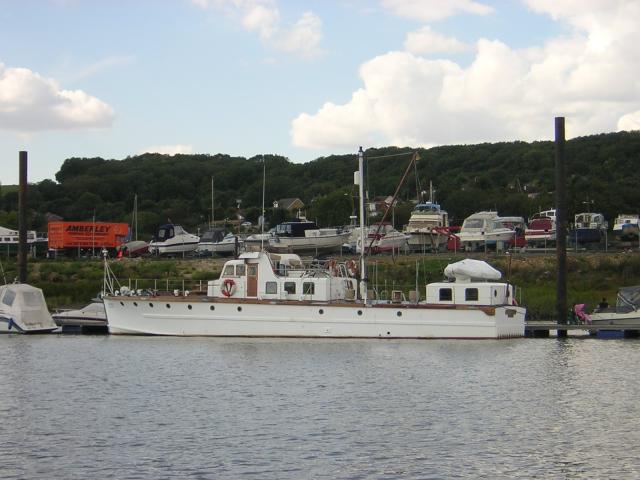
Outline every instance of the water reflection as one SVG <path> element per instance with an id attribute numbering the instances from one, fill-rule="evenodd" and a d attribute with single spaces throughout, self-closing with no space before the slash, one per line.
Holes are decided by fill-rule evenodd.
<path id="1" fill-rule="evenodd" d="M 635 371 L 639 358 L 637 340 L 526 339 L 509 341 L 414 341 L 231 339 L 54 336 L 26 337 L 0 336 L 0 414 L 1 470 L 6 478 L 318 478 L 630 478 L 638 475 L 637 381 Z"/>

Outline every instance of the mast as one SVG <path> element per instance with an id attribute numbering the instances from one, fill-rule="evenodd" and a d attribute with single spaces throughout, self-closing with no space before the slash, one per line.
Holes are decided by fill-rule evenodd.
<path id="1" fill-rule="evenodd" d="M 137 194 L 138 193 L 134 194 L 134 204 L 132 218 L 132 222 L 134 226 L 134 233 L 135 235 L 134 240 L 138 241 L 138 217 L 137 219 L 138 213 L 137 198 Z"/>
<path id="2" fill-rule="evenodd" d="M 216 226 L 216 220 L 215 215 L 213 212 L 213 175 L 211 175 L 211 224 L 208 228 L 212 228 Z"/>
<path id="3" fill-rule="evenodd" d="M 360 233 L 361 246 L 360 259 L 361 284 L 363 303 L 367 305 L 368 286 L 367 284 L 368 280 L 366 271 L 365 250 L 365 223 L 364 192 L 364 153 L 362 147 L 360 147 L 358 153 L 358 165 L 359 169 L 356 178 L 359 189 L 359 195 Z"/>
<path id="4" fill-rule="evenodd" d="M 264 251 L 264 234 L 265 212 L 265 196 L 266 174 L 266 164 L 265 159 L 263 154 L 262 156 L 263 170 L 263 180 L 262 203 L 262 211 L 261 234 L 261 251 Z"/>

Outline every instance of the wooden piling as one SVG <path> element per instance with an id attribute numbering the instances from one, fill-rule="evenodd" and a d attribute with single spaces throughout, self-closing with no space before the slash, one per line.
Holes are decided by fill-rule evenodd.
<path id="1" fill-rule="evenodd" d="M 19 212 L 18 219 L 19 226 L 18 261 L 18 274 L 20 283 L 27 283 L 27 213 L 27 151 L 19 151 L 19 191 L 18 208 Z"/>
<path id="2" fill-rule="evenodd" d="M 566 325 L 568 312 L 567 307 L 567 276 L 566 253 L 567 217 L 566 182 L 565 149 L 565 121 L 564 117 L 555 117 L 555 161 L 556 217 L 556 249 L 557 271 L 556 309 L 557 323 Z M 558 330 L 558 337 L 567 337 L 567 330 Z"/>

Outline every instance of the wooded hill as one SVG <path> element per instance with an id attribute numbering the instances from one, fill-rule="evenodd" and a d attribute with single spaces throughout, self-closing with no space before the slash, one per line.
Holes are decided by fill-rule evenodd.
<path id="1" fill-rule="evenodd" d="M 238 198 L 244 216 L 254 222 L 260 214 L 262 199 L 262 156 L 248 158 L 225 155 L 176 155 L 144 154 L 120 160 L 107 160 L 100 158 L 70 158 L 65 160 L 54 181 L 47 180 L 31 185 L 29 190 L 30 228 L 46 232 L 45 213 L 53 213 L 67 220 L 91 220 L 95 216 L 97 221 L 131 221 L 135 193 L 138 195 L 138 229 L 149 236 L 159 224 L 170 220 L 192 230 L 206 225 L 211 217 L 211 178 L 214 178 L 215 220 L 236 219 Z M 428 191 L 430 180 L 436 190 L 436 199 L 458 224 L 471 213 L 485 209 L 495 209 L 502 215 L 528 215 L 554 205 L 554 142 L 504 142 L 489 144 L 446 146 L 417 150 L 421 158 L 401 190 L 401 202 L 395 210 L 396 227 L 401 227 L 407 221 L 418 191 Z M 640 193 L 636 171 L 640 158 L 640 131 L 587 136 L 569 140 L 566 147 L 569 219 L 582 210 L 602 212 L 610 221 L 621 212 L 636 213 L 639 209 Z M 307 205 L 306 216 L 324 226 L 346 224 L 357 203 L 352 173 L 358 168 L 355 154 L 322 157 L 305 164 L 296 164 L 281 156 L 264 154 L 266 170 L 266 218 L 272 224 L 283 220 L 286 212 L 272 209 L 273 200 L 297 196 Z M 412 149 L 390 147 L 366 150 L 366 176 L 369 198 L 392 195 L 410 160 Z M 0 196 L 0 225 L 16 228 L 18 193 L 5 188 Z"/>

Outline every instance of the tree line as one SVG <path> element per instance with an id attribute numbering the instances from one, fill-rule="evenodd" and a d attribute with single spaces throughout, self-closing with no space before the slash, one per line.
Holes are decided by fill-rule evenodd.
<path id="1" fill-rule="evenodd" d="M 357 207 L 357 191 L 353 185 L 353 172 L 358 168 L 355 154 L 322 157 L 304 164 L 294 163 L 281 155 L 262 155 L 249 158 L 219 154 L 178 155 L 144 154 L 119 160 L 98 158 L 68 158 L 53 178 L 29 185 L 29 228 L 46 232 L 46 214 L 55 214 L 67 220 L 85 220 L 131 222 L 135 195 L 138 200 L 138 231 L 150 236 L 159 224 L 169 221 L 182 224 L 188 229 L 205 228 L 211 220 L 211 178 L 214 186 L 214 217 L 216 221 L 234 220 L 240 212 L 248 221 L 256 222 L 262 211 L 263 163 L 266 172 L 265 193 L 265 218 L 272 225 L 291 217 L 292 213 L 272 206 L 275 199 L 298 197 L 306 204 L 306 216 L 324 226 L 348 224 Z M 417 151 L 420 159 L 401 189 L 394 215 L 396 228 L 406 224 L 415 201 L 429 191 L 429 182 L 434 186 L 437 200 L 457 225 L 475 211 L 493 209 L 504 215 L 527 216 L 554 205 L 554 142 L 522 142 L 518 141 L 415 149 L 392 147 L 369 149 L 365 152 L 365 177 L 369 199 L 393 194 L 410 160 L 412 152 Z M 569 216 L 584 211 L 602 212 L 610 221 L 620 213 L 637 213 L 640 197 L 635 171 L 640 155 L 640 131 L 593 135 L 569 140 L 566 145 L 568 204 Z M 18 191 L 5 185 L 0 193 L 0 225 L 17 229 Z"/>

